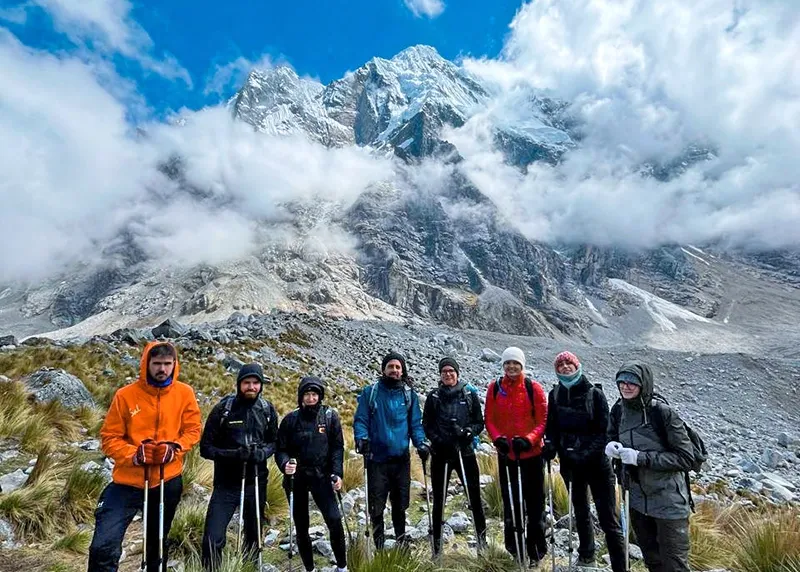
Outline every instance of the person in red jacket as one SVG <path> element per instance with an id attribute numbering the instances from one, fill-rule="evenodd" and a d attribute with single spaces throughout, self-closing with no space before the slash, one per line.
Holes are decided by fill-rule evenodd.
<path id="1" fill-rule="evenodd" d="M 529 556 L 531 566 L 535 565 L 546 556 L 547 548 L 544 518 L 545 496 L 544 491 L 544 464 L 541 456 L 547 417 L 547 403 L 545 393 L 539 383 L 524 375 L 525 361 L 524 351 L 516 347 L 509 347 L 502 354 L 504 376 L 490 383 L 486 394 L 485 417 L 486 429 L 498 453 L 500 485 L 503 498 L 504 512 L 504 539 L 506 549 L 521 562 L 525 553 Z M 519 474 L 521 478 L 522 504 L 519 498 L 520 485 Z"/>

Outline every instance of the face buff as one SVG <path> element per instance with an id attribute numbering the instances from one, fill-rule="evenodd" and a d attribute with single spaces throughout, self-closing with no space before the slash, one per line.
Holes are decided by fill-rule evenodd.
<path id="1" fill-rule="evenodd" d="M 566 388 L 570 388 L 577 384 L 580 380 L 582 376 L 582 365 L 579 365 L 578 369 L 574 373 L 569 375 L 561 374 L 556 374 L 560 384 Z"/>

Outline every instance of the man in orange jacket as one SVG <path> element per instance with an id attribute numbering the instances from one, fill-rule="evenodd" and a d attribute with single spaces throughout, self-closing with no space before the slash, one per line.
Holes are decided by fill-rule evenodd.
<path id="1" fill-rule="evenodd" d="M 167 546 L 163 547 L 163 565 L 159 571 L 159 488 L 162 469 L 164 481 L 164 536 L 166 540 L 182 491 L 183 456 L 199 441 L 201 433 L 201 415 L 193 389 L 178 380 L 180 368 L 175 347 L 166 342 L 151 342 L 146 346 L 141 361 L 139 379 L 116 392 L 101 430 L 102 451 L 115 462 L 112 474 L 113 482 L 106 487 L 100 497 L 95 514 L 96 524 L 89 555 L 88 572 L 116 572 L 122 549 L 122 543 L 127 528 L 138 511 L 143 507 L 145 481 L 149 486 L 147 527 L 147 572 L 166 572 Z"/>
<path id="2" fill-rule="evenodd" d="M 533 566 L 543 559 L 547 551 L 544 516 L 544 466 L 542 456 L 543 439 L 547 417 L 547 398 L 540 384 L 525 375 L 525 356 L 523 351 L 516 347 L 509 347 L 502 354 L 504 375 L 489 384 L 486 397 L 485 412 L 486 429 L 498 453 L 500 484 L 504 507 L 504 537 L 506 549 L 522 563 Z M 522 561 L 526 553 L 531 562 Z"/>

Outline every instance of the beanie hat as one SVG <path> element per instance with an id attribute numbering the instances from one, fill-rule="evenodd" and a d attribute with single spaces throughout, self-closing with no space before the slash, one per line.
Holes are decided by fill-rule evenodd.
<path id="1" fill-rule="evenodd" d="M 524 353 L 520 348 L 511 346 L 505 349 L 502 355 L 502 363 L 504 364 L 509 361 L 515 361 L 521 364 L 523 369 L 525 368 L 525 357 Z"/>
<path id="2" fill-rule="evenodd" d="M 405 359 L 403 355 L 394 351 L 391 351 L 383 358 L 381 366 L 381 374 L 383 374 L 388 363 L 393 360 L 397 360 L 400 362 L 402 370 L 402 376 L 405 377 L 407 376 L 407 368 Z"/>
<path id="3" fill-rule="evenodd" d="M 568 363 L 574 365 L 576 369 L 580 368 L 581 364 L 578 358 L 572 353 L 568 351 L 565 351 L 558 354 L 555 359 L 554 364 L 554 368 L 557 370 L 560 365 L 564 363 Z"/>
<path id="4" fill-rule="evenodd" d="M 264 381 L 263 370 L 261 365 L 257 363 L 251 363 L 242 366 L 239 371 L 237 377 L 237 388 L 243 379 L 249 377 L 256 377 L 263 385 Z"/>
<path id="5" fill-rule="evenodd" d="M 616 379 L 616 383 L 624 382 L 637 385 L 641 387 L 643 385 L 641 380 L 639 376 L 631 372 L 627 371 L 622 371 L 617 374 Z"/>
<path id="6" fill-rule="evenodd" d="M 324 382 L 319 377 L 313 376 L 309 376 L 302 378 L 298 386 L 298 405 L 302 407 L 302 401 L 304 393 L 311 391 L 317 393 L 320 403 L 324 398 Z"/>
<path id="7" fill-rule="evenodd" d="M 460 370 L 459 365 L 455 359 L 451 357 L 444 357 L 439 361 L 438 366 L 439 373 L 441 373 L 445 366 L 449 366 L 453 368 L 456 372 L 457 376 L 460 375 Z"/>

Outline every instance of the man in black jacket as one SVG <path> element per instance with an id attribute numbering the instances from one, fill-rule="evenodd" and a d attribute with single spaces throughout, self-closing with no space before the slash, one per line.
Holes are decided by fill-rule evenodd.
<path id="1" fill-rule="evenodd" d="M 572 481 L 575 520 L 579 538 L 578 564 L 592 566 L 595 561 L 594 531 L 589 506 L 588 489 L 591 489 L 600 525 L 605 535 L 613 572 L 625 572 L 624 540 L 616 511 L 616 500 L 614 488 L 614 476 L 610 462 L 604 452 L 609 414 L 608 403 L 602 390 L 592 385 L 583 373 L 581 363 L 573 353 L 566 351 L 557 355 L 554 365 L 558 382 L 549 394 L 544 456 L 549 462 L 558 453 L 561 474 L 567 488 Z"/>
<path id="2" fill-rule="evenodd" d="M 255 512 L 255 476 L 257 471 L 259 482 L 258 496 L 262 523 L 268 473 L 266 461 L 274 453 L 278 430 L 277 414 L 272 404 L 262 398 L 263 370 L 259 364 L 253 363 L 242 366 L 237 377 L 237 392 L 227 396 L 213 408 L 206 422 L 200 445 L 201 456 L 214 461 L 214 487 L 207 511 L 202 546 L 202 561 L 206 570 L 214 570 L 219 564 L 222 551 L 226 543 L 226 530 L 233 515 L 240 503 L 240 496 L 243 479 L 245 484 L 244 519 L 244 548 L 256 560 L 259 534 Z"/>
<path id="3" fill-rule="evenodd" d="M 441 543 L 445 484 L 449 482 L 450 474 L 453 469 L 464 484 L 468 485 L 467 491 L 478 536 L 476 540 L 480 551 L 486 546 L 486 523 L 480 495 L 479 469 L 474 451 L 474 440 L 484 429 L 483 413 L 477 392 L 459 379 L 459 366 L 456 360 L 450 357 L 446 357 L 439 361 L 440 386 L 429 393 L 426 399 L 422 422 L 426 436 L 432 445 L 431 468 L 433 495 L 433 529 L 434 551 L 437 556 L 441 551 Z M 466 482 L 461 470 L 462 459 L 466 476 Z"/>
<path id="4" fill-rule="evenodd" d="M 346 572 L 346 547 L 342 519 L 334 493 L 342 488 L 344 446 L 341 423 L 337 411 L 322 404 L 324 397 L 324 385 L 321 379 L 314 377 L 305 377 L 300 382 L 298 389 L 298 408 L 286 416 L 279 425 L 276 463 L 284 475 L 284 486 L 288 497 L 290 486 L 293 486 L 294 496 L 293 518 L 297 534 L 297 547 L 306 571 L 314 570 L 312 546 L 309 534 L 309 517 L 308 498 L 310 493 L 321 513 L 330 533 L 330 541 L 336 560 L 337 572 Z"/>

